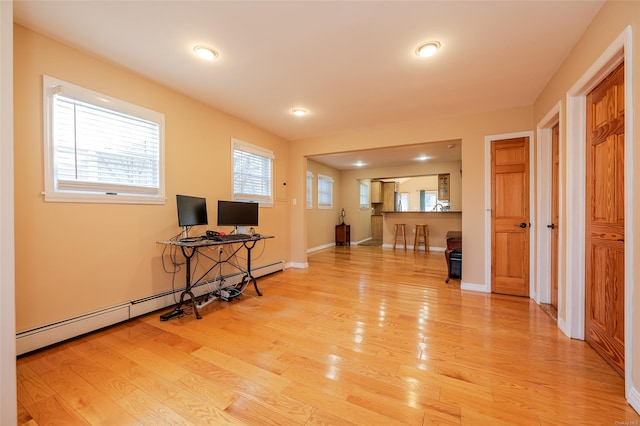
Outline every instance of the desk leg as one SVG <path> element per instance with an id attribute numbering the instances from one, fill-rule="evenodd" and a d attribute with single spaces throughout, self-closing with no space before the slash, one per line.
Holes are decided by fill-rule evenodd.
<path id="1" fill-rule="evenodd" d="M 256 280 L 253 276 L 251 272 L 251 251 L 254 246 L 255 246 L 255 242 L 254 242 L 250 245 L 249 245 L 245 242 L 244 244 L 247 249 L 247 283 L 252 282 L 254 286 L 255 290 L 259 297 L 263 294 L 259 291 Z"/>
<path id="2" fill-rule="evenodd" d="M 191 260 L 197 252 L 197 248 L 191 248 L 191 252 L 189 254 L 186 248 L 182 245 L 182 252 L 186 260 L 186 278 L 185 289 L 181 294 L 179 303 L 173 310 L 160 316 L 161 321 L 166 321 L 177 316 L 185 315 L 182 306 L 185 302 L 185 296 L 189 295 L 189 303 L 191 303 L 194 314 L 198 320 L 202 318 L 197 308 L 194 294 L 191 290 Z"/>

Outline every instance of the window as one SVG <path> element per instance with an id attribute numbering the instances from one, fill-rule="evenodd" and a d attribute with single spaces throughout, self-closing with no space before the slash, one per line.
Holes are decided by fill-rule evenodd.
<path id="1" fill-rule="evenodd" d="M 313 173 L 309 171 L 307 171 L 306 178 L 306 207 L 307 209 L 311 209 L 313 205 Z"/>
<path id="2" fill-rule="evenodd" d="M 370 204 L 369 195 L 370 194 L 369 187 L 369 182 L 367 181 L 360 181 L 360 208 L 363 209 L 369 208 Z"/>
<path id="3" fill-rule="evenodd" d="M 404 192 L 400 194 L 398 207 L 397 205 L 397 211 L 409 211 L 409 193 Z"/>
<path id="4" fill-rule="evenodd" d="M 318 174 L 318 208 L 323 209 L 328 209 L 333 207 L 332 196 L 333 198 L 333 178 Z"/>
<path id="5" fill-rule="evenodd" d="M 45 201 L 144 203 L 164 203 L 164 166 L 163 161 L 164 115 L 49 77 L 45 75 L 43 81 L 45 176 Z"/>
<path id="6" fill-rule="evenodd" d="M 437 201 L 437 191 L 432 191 L 420 190 L 420 211 L 431 211 L 435 210 L 436 205 Z"/>
<path id="7" fill-rule="evenodd" d="M 272 151 L 236 139 L 232 139 L 232 163 L 233 199 L 237 201 L 251 201 L 266 204 L 273 204 L 272 187 L 272 183 L 273 179 L 272 175 L 274 155 Z"/>

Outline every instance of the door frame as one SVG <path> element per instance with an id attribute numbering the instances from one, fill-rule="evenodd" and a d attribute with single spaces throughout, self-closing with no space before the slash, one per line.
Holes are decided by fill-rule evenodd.
<path id="1" fill-rule="evenodd" d="M 480 291 L 491 293 L 492 286 L 491 277 L 491 261 L 492 257 L 491 244 L 492 239 L 491 236 L 492 229 L 491 222 L 491 209 L 492 203 L 491 192 L 491 142 L 496 141 L 524 137 L 529 137 L 529 221 L 531 224 L 530 232 L 529 257 L 529 297 L 532 298 L 536 295 L 534 285 L 535 280 L 534 247 L 532 235 L 535 230 L 535 217 L 534 190 L 535 186 L 533 181 L 534 159 L 533 151 L 534 147 L 533 131 L 525 131 L 512 133 L 491 135 L 485 136 L 485 282 L 484 287 L 480 287 Z"/>
<path id="2" fill-rule="evenodd" d="M 566 314 L 564 326 L 560 329 L 569 337 L 584 340 L 585 316 L 585 246 L 586 160 L 586 95 L 623 61 L 625 62 L 624 76 L 625 80 L 625 156 L 624 190 L 625 204 L 625 306 L 624 310 L 625 332 L 625 397 L 636 399 L 638 395 L 634 396 L 632 375 L 633 367 L 633 292 L 634 260 L 633 245 L 634 240 L 633 175 L 633 116 L 633 63 L 631 55 L 632 30 L 629 25 L 576 82 L 566 94 L 567 118 L 566 157 L 573 160 L 567 163 L 566 241 L 567 265 L 564 280 L 566 284 Z"/>
<path id="3" fill-rule="evenodd" d="M 560 120 L 562 113 L 562 103 L 558 101 L 538 124 L 536 129 L 537 141 L 536 147 L 537 155 L 537 166 L 536 173 L 537 189 L 536 193 L 537 197 L 536 213 L 539 225 L 533 235 L 536 255 L 537 289 L 535 300 L 537 304 L 551 303 L 551 260 L 549 254 L 551 250 L 551 235 L 545 225 L 552 223 L 552 213 L 551 209 L 552 199 L 552 174 L 551 170 L 552 152 L 552 129 L 557 123 L 560 128 L 558 133 L 563 134 L 563 126 Z M 564 159 L 562 146 L 559 140 L 558 200 L 559 214 L 559 223 L 563 223 L 564 187 L 563 173 L 564 167 Z M 560 259 L 564 243 L 563 238 L 563 232 L 559 232 L 558 239 L 558 256 Z M 558 283 L 562 282 L 560 278 L 563 274 L 564 262 L 558 262 Z M 564 305 L 564 293 L 558 290 L 558 308 Z M 564 318 L 558 318 L 558 321 L 564 321 Z"/>

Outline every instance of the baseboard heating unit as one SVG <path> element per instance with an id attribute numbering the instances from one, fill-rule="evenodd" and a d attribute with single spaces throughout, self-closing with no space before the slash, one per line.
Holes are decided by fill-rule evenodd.
<path id="1" fill-rule="evenodd" d="M 178 288 L 174 290 L 127 302 L 49 324 L 16 333 L 16 354 L 21 355 L 113 325 L 136 317 L 174 305 L 178 302 L 183 288 Z M 252 268 L 252 275 L 257 278 L 284 270 L 284 262 L 280 261 L 272 264 Z M 212 291 L 216 283 L 214 280 L 201 283 L 191 288 L 197 298 Z M 242 275 L 238 273 L 223 277 L 226 285 L 234 285 L 240 282 Z M 252 291 L 252 287 L 248 287 L 248 291 Z"/>

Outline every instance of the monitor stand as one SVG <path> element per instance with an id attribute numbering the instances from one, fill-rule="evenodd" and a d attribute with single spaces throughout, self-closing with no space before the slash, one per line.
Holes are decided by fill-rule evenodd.
<path id="1" fill-rule="evenodd" d="M 182 239 L 184 239 L 188 238 L 188 228 L 187 226 L 183 226 L 181 236 Z"/>
<path id="2" fill-rule="evenodd" d="M 248 232 L 248 230 L 246 226 L 236 226 L 234 230 L 234 234 L 238 235 L 239 234 L 247 234 Z"/>

